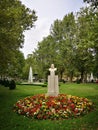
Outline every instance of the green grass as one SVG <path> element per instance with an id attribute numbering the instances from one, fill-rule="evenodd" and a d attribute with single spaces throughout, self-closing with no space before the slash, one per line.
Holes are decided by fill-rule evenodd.
<path id="1" fill-rule="evenodd" d="M 60 93 L 69 94 L 76 96 L 83 97 L 85 97 L 92 100 L 94 103 L 96 107 L 94 111 L 82 117 L 77 118 L 73 119 L 61 120 L 52 120 L 54 121 L 48 120 L 35 120 L 25 117 L 21 115 L 17 115 L 17 114 L 13 112 L 12 107 L 13 109 L 13 104 L 20 99 L 24 98 L 25 97 L 37 94 L 46 93 L 47 93 L 47 89 L 46 87 L 25 85 L 17 85 L 17 86 L 16 90 L 9 90 L 9 89 L 2 86 L 0 86 L 0 130 L 98 130 L 98 84 L 71 84 L 67 83 L 65 84 L 60 84 Z"/>

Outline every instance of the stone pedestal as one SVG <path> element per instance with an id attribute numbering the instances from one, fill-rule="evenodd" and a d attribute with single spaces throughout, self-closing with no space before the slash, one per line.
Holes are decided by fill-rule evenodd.
<path id="1" fill-rule="evenodd" d="M 50 96 L 58 96 L 59 92 L 58 81 L 58 75 L 53 76 L 55 75 L 51 76 L 53 75 L 49 75 L 48 78 L 48 90 L 47 95 Z"/>

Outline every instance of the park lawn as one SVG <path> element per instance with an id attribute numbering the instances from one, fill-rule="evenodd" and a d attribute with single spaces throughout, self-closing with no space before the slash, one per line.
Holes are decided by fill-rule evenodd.
<path id="1" fill-rule="evenodd" d="M 38 94 L 47 93 L 47 87 L 36 86 L 18 85 L 17 84 L 17 88 L 14 90 L 8 90 L 10 89 L 2 86 L 0 86 L 0 130 L 98 130 L 98 84 L 80 84 L 72 83 L 74 84 L 69 83 L 65 83 L 65 84 L 60 83 L 60 93 L 69 94 L 74 96 L 85 97 L 93 101 L 95 105 L 95 110 L 82 117 L 72 119 L 60 120 L 34 120 L 17 114 L 13 112 L 13 105 L 20 99 L 22 99 L 28 96 L 30 96 Z"/>

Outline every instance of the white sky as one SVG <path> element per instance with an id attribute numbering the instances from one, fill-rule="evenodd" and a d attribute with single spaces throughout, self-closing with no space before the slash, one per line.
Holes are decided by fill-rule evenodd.
<path id="1" fill-rule="evenodd" d="M 24 32 L 25 36 L 24 46 L 22 50 L 26 59 L 27 55 L 32 53 L 37 46 L 38 42 L 42 40 L 44 36 L 45 37 L 49 35 L 50 26 L 54 23 L 54 20 L 58 19 L 62 20 L 63 17 L 67 14 L 71 12 L 72 12 L 76 13 L 75 12 L 79 11 L 80 8 L 84 6 L 83 0 L 21 0 L 24 5 L 25 3 L 25 6 L 30 8 L 31 10 L 35 10 L 36 12 L 37 17 L 38 15 L 38 19 L 35 23 L 35 26 L 37 27 L 30 29 L 32 30 L 28 30 Z"/>

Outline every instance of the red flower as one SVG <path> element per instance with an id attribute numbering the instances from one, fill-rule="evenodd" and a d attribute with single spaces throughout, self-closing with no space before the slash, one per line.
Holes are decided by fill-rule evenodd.
<path id="1" fill-rule="evenodd" d="M 72 111 L 75 107 L 75 104 L 73 103 L 71 103 L 70 106 L 72 109 Z"/>
<path id="2" fill-rule="evenodd" d="M 94 107 L 92 102 L 85 98 L 81 98 L 74 96 L 62 94 L 60 94 L 57 96 L 56 97 L 52 96 L 45 96 L 45 94 L 38 94 L 40 95 L 36 95 L 29 97 L 27 97 L 22 100 L 18 101 L 14 106 L 14 111 L 18 113 L 19 114 L 26 115 L 26 116 L 35 118 L 40 119 L 56 119 L 69 118 L 75 116 L 75 117 L 79 115 L 85 114 L 92 110 Z"/>

